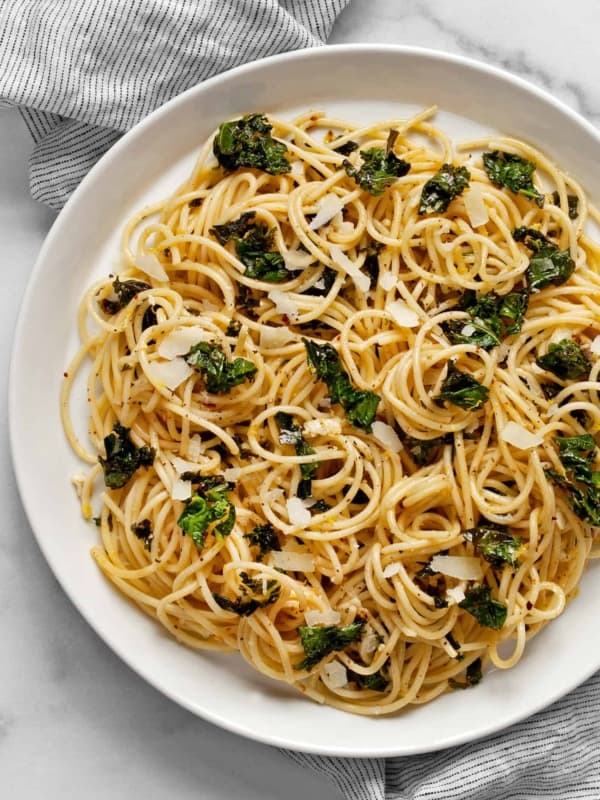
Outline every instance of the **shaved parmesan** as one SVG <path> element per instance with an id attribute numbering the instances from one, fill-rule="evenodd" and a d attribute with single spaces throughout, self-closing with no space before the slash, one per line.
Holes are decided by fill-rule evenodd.
<path id="1" fill-rule="evenodd" d="M 293 525 L 304 526 L 311 522 L 311 514 L 300 498 L 294 497 L 287 499 L 286 504 L 289 520 Z"/>
<path id="2" fill-rule="evenodd" d="M 397 283 L 397 277 L 393 273 L 389 272 L 382 272 L 379 277 L 379 284 L 385 291 L 389 291 L 395 287 Z"/>
<path id="3" fill-rule="evenodd" d="M 482 567 L 479 558 L 466 556 L 447 556 L 437 555 L 432 558 L 430 565 L 431 569 L 444 575 L 462 580 L 481 580 L 483 576 Z"/>
<path id="4" fill-rule="evenodd" d="M 367 623 L 364 634 L 361 641 L 361 646 L 366 654 L 372 653 L 376 651 L 380 643 L 377 635 L 371 625 Z"/>
<path id="5" fill-rule="evenodd" d="M 347 675 L 347 671 L 344 665 L 337 661 L 333 661 L 326 664 L 323 669 L 326 678 L 331 688 L 340 688 L 346 685 L 348 681 Z"/>
<path id="6" fill-rule="evenodd" d="M 192 494 L 192 485 L 191 481 L 180 479 L 182 478 L 178 478 L 173 481 L 171 489 L 171 498 L 174 500 L 179 500 L 183 501 L 189 499 Z"/>
<path id="7" fill-rule="evenodd" d="M 278 289 L 274 289 L 268 293 L 268 297 L 274 304 L 277 312 L 288 317 L 293 320 L 298 318 L 299 311 L 297 303 L 290 297 L 288 293 Z"/>
<path id="8" fill-rule="evenodd" d="M 156 383 L 161 384 L 172 391 L 193 374 L 193 370 L 183 358 L 177 358 L 166 362 L 153 362 L 150 367 L 152 377 Z"/>
<path id="9" fill-rule="evenodd" d="M 303 435 L 308 438 L 312 438 L 321 435 L 339 435 L 342 431 L 342 421 L 337 417 L 315 419 L 305 422 L 303 426 Z"/>
<path id="10" fill-rule="evenodd" d="M 597 335 L 591 343 L 589 349 L 592 353 L 600 355 L 600 335 Z"/>
<path id="11" fill-rule="evenodd" d="M 391 453 L 398 453 L 404 448 L 398 436 L 392 427 L 383 422 L 377 420 L 372 423 L 372 433 L 375 438 L 385 446 Z"/>
<path id="12" fill-rule="evenodd" d="M 461 335 L 468 337 L 472 335 L 475 331 L 476 329 L 471 323 L 467 323 L 462 329 L 461 331 Z"/>
<path id="13" fill-rule="evenodd" d="M 266 493 L 266 499 L 269 501 L 274 501 L 282 497 L 284 493 L 282 488 L 276 488 L 271 490 Z"/>
<path id="14" fill-rule="evenodd" d="M 458 586 L 453 588 L 448 588 L 446 591 L 446 595 L 448 599 L 454 601 L 457 605 L 465 599 L 465 593 L 462 587 Z"/>
<path id="15" fill-rule="evenodd" d="M 284 253 L 283 256 L 286 268 L 291 270 L 304 268 L 310 265 L 315 259 L 311 253 L 299 250 L 289 250 Z"/>
<path id="16" fill-rule="evenodd" d="M 296 339 L 296 335 L 285 326 L 274 327 L 265 325 L 260 326 L 260 347 L 265 349 L 281 347 Z"/>
<path id="17" fill-rule="evenodd" d="M 307 610 L 304 615 L 307 626 L 313 626 L 321 624 L 324 625 L 338 625 L 341 620 L 340 614 L 336 611 L 332 609 L 327 609 L 323 611 L 315 610 Z"/>
<path id="18" fill-rule="evenodd" d="M 387 565 L 384 569 L 382 574 L 384 578 L 388 578 L 399 573 L 402 569 L 402 563 L 398 561 L 399 562 L 393 562 Z"/>
<path id="19" fill-rule="evenodd" d="M 137 254 L 135 262 L 138 269 L 157 281 L 166 282 L 170 279 L 163 266 L 155 254 L 149 253 Z"/>
<path id="20" fill-rule="evenodd" d="M 321 290 L 326 288 L 325 282 L 323 278 L 320 278 L 319 280 L 315 282 L 314 287 L 315 288 Z"/>
<path id="21" fill-rule="evenodd" d="M 399 300 L 386 304 L 385 311 L 391 315 L 396 324 L 402 327 L 412 328 L 418 326 L 420 322 L 419 316 L 402 301 Z"/>
<path id="22" fill-rule="evenodd" d="M 464 202 L 468 217 L 472 227 L 475 228 L 485 224 L 489 219 L 489 213 L 484 201 L 482 187 L 475 182 L 464 195 Z"/>
<path id="23" fill-rule="evenodd" d="M 168 360 L 171 360 L 178 356 L 187 354 L 194 345 L 203 340 L 207 341 L 215 337 L 211 337 L 208 332 L 198 327 L 188 327 L 173 329 L 162 339 L 158 346 L 157 351 L 160 356 Z"/>
<path id="24" fill-rule="evenodd" d="M 343 200 L 336 195 L 329 193 L 319 201 L 316 215 L 307 228 L 311 231 L 315 231 L 333 219 L 337 214 L 341 212 L 344 206 Z"/>
<path id="25" fill-rule="evenodd" d="M 544 440 L 541 435 L 532 433 L 517 423 L 511 421 L 507 423 L 500 433 L 500 438 L 504 441 L 522 450 L 526 450 L 531 449 L 542 444 Z"/>
<path id="26" fill-rule="evenodd" d="M 337 231 L 342 234 L 351 235 L 354 231 L 354 225 L 349 221 L 341 221 L 336 227 Z"/>
<path id="27" fill-rule="evenodd" d="M 201 455 L 203 451 L 203 446 L 201 438 L 199 434 L 195 434 L 195 435 L 191 437 L 188 447 L 188 454 L 190 459 L 194 460 L 198 460 Z"/>
<path id="28" fill-rule="evenodd" d="M 304 161 L 298 160 L 292 163 L 290 167 L 290 172 L 295 178 L 304 176 L 305 172 Z"/>
<path id="29" fill-rule="evenodd" d="M 287 571 L 295 571 L 308 573 L 315 571 L 314 559 L 312 555 L 308 554 L 282 550 L 283 551 L 271 551 L 271 565 L 275 568 Z"/>
<path id="30" fill-rule="evenodd" d="M 334 264 L 341 269 L 354 280 L 356 287 L 362 292 L 367 292 L 370 286 L 370 279 L 366 274 L 362 273 L 355 263 L 351 261 L 338 245 L 331 244 L 329 250 L 330 256 Z"/>
<path id="31" fill-rule="evenodd" d="M 241 473 L 241 468 L 237 467 L 231 467 L 224 470 L 223 475 L 224 479 L 229 482 L 233 482 L 237 481 Z"/>
<path id="32" fill-rule="evenodd" d="M 174 468 L 179 475 L 183 474 L 185 472 L 198 470 L 198 464 L 181 458 L 177 456 L 172 456 L 170 460 Z"/>

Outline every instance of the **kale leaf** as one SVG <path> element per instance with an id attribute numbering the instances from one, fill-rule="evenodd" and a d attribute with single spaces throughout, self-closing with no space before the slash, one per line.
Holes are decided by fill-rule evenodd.
<path id="1" fill-rule="evenodd" d="M 518 557 L 522 542 L 521 538 L 510 534 L 507 526 L 484 520 L 479 526 L 464 531 L 463 536 L 468 541 L 473 542 L 476 551 L 494 567 L 501 568 L 506 564 L 514 567 L 518 567 Z"/>
<path id="2" fill-rule="evenodd" d="M 254 223 L 255 212 L 245 212 L 239 219 L 220 225 L 213 226 L 210 231 L 217 239 L 223 245 L 230 241 L 234 241 L 237 256 L 246 268 L 244 273 L 247 277 L 267 282 L 280 282 L 288 280 L 293 275 L 286 267 L 284 259 L 280 252 L 272 249 L 274 240 L 274 230 L 268 228 L 264 223 Z"/>
<path id="3" fill-rule="evenodd" d="M 225 334 L 227 336 L 234 337 L 238 337 L 241 330 L 241 322 L 238 320 L 231 319 L 226 329 Z"/>
<path id="4" fill-rule="evenodd" d="M 482 663 L 481 658 L 477 658 L 468 666 L 465 673 L 466 679 L 466 683 L 460 682 L 453 679 L 450 679 L 449 683 L 452 688 L 457 689 L 467 689 L 480 683 L 482 679 Z"/>
<path id="5" fill-rule="evenodd" d="M 150 519 L 146 518 L 132 525 L 131 529 L 136 537 L 143 540 L 145 549 L 150 551 L 152 542 L 154 536 L 152 524 Z"/>
<path id="6" fill-rule="evenodd" d="M 536 168 L 535 163 L 513 154 L 500 151 L 485 152 L 482 157 L 484 168 L 491 182 L 500 187 L 506 187 L 516 194 L 520 194 L 534 201 L 542 209 L 544 202 L 544 196 L 535 187 L 532 180 L 532 175 Z"/>
<path id="7" fill-rule="evenodd" d="M 290 172 L 290 164 L 286 157 L 288 151 L 285 144 L 274 139 L 271 135 L 272 126 L 264 114 L 255 113 L 247 115 L 242 118 L 223 123 L 219 127 L 213 142 L 213 152 L 220 165 L 229 170 L 235 170 L 240 167 L 256 168 L 274 175 Z"/>
<path id="8" fill-rule="evenodd" d="M 280 551 L 281 547 L 277 533 L 271 522 L 265 524 L 255 526 L 251 532 L 245 535 L 251 545 L 258 546 L 260 551 L 257 560 L 261 561 L 268 552 L 275 551 Z"/>
<path id="9" fill-rule="evenodd" d="M 561 250 L 538 230 L 524 227 L 518 227 L 513 232 L 513 237 L 516 241 L 521 242 L 529 249 L 533 251 L 526 273 L 526 278 L 530 291 L 537 291 L 546 287 L 551 284 L 558 286 L 566 282 L 572 274 L 575 268 L 575 263 L 571 257 L 568 249 Z"/>
<path id="10" fill-rule="evenodd" d="M 587 377 L 591 369 L 591 365 L 580 346 L 576 343 L 569 339 L 564 339 L 556 343 L 550 344 L 546 354 L 537 358 L 535 363 L 541 368 L 551 372 L 562 380 L 575 380 Z"/>
<path id="11" fill-rule="evenodd" d="M 419 207 L 419 214 L 438 213 L 445 212 L 453 199 L 461 194 L 469 186 L 470 172 L 465 166 L 458 167 L 450 164 L 444 164 L 436 174 L 425 183 L 421 195 Z"/>
<path id="12" fill-rule="evenodd" d="M 381 670 L 367 675 L 360 674 L 352 670 L 347 670 L 348 677 L 348 681 L 354 682 L 358 687 L 380 692 L 384 692 L 387 688 L 389 682 Z"/>
<path id="13" fill-rule="evenodd" d="M 338 153 L 342 155 L 347 156 L 359 148 L 359 144 L 355 140 L 350 140 L 340 145 L 336 145 L 335 139 L 330 145 L 333 150 Z"/>
<path id="14" fill-rule="evenodd" d="M 315 283 L 322 282 L 322 286 L 318 287 L 314 285 L 310 287 L 303 292 L 304 295 L 318 296 L 322 297 L 327 295 L 331 289 L 339 273 L 333 268 L 326 266 L 323 270 L 320 280 Z"/>
<path id="15" fill-rule="evenodd" d="M 279 440 L 280 444 L 285 444 L 294 445 L 295 449 L 296 455 L 301 456 L 316 454 L 314 448 L 304 439 L 301 428 L 295 421 L 292 415 L 284 412 L 277 412 L 275 419 L 279 429 Z M 316 461 L 312 462 L 299 464 L 302 479 L 298 487 L 298 497 L 305 499 L 311 496 L 312 492 L 312 480 L 315 476 L 320 462 Z"/>
<path id="16" fill-rule="evenodd" d="M 459 603 L 459 607 L 471 614 L 478 622 L 482 626 L 498 630 L 502 628 L 506 620 L 507 614 L 507 607 L 500 602 L 491 598 L 491 588 L 485 584 L 466 589 L 465 598 Z"/>
<path id="17" fill-rule="evenodd" d="M 140 280 L 132 279 L 121 281 L 117 276 L 112 284 L 113 290 L 117 297 L 116 300 L 105 298 L 100 301 L 100 305 L 103 311 L 109 315 L 114 315 L 123 308 L 139 293 L 151 288 L 150 284 Z"/>
<path id="18" fill-rule="evenodd" d="M 453 320 L 442 323 L 442 327 L 452 344 L 465 343 L 478 345 L 484 349 L 489 350 L 498 345 L 505 337 L 519 332 L 528 306 L 529 294 L 528 290 L 519 290 L 500 297 L 493 291 L 476 299 L 475 293 L 471 291 L 465 292 L 458 307 L 468 312 L 472 320 L 465 324 L 464 320 Z"/>
<path id="19" fill-rule="evenodd" d="M 349 161 L 344 161 L 343 165 L 348 176 L 354 179 L 360 188 L 376 196 L 380 195 L 395 182 L 398 177 L 402 177 L 410 171 L 410 164 L 397 156 L 392 151 L 388 152 L 383 148 L 369 148 L 371 149 L 359 151 L 363 161 L 359 168 L 353 167 Z"/>
<path id="20" fill-rule="evenodd" d="M 152 465 L 155 455 L 155 449 L 146 446 L 136 447 L 130 437 L 130 429 L 123 426 L 117 422 L 112 432 L 104 438 L 104 444 L 106 457 L 99 456 L 99 461 L 103 468 L 105 486 L 114 489 L 123 487 L 140 467 Z"/>
<path id="21" fill-rule="evenodd" d="M 360 270 L 364 272 L 369 276 L 370 281 L 369 288 L 374 289 L 378 282 L 380 270 L 379 257 L 379 252 L 383 249 L 383 245 L 378 242 L 374 242 L 367 247 L 365 260 Z"/>
<path id="22" fill-rule="evenodd" d="M 457 369 L 453 360 L 448 363 L 448 373 L 442 384 L 440 394 L 433 399 L 440 404 L 445 400 L 464 409 L 471 409 L 475 410 L 481 408 L 487 400 L 489 395 L 489 389 L 481 384 L 468 374 Z"/>
<path id="23" fill-rule="evenodd" d="M 556 439 L 559 449 L 559 458 L 568 475 L 562 475 L 553 470 L 548 469 L 544 472 L 553 482 L 567 493 L 571 507 L 579 518 L 593 525 L 600 525 L 600 472 L 591 469 L 596 459 L 596 444 L 594 439 L 589 433 L 572 437 L 560 437 Z"/>
<path id="24" fill-rule="evenodd" d="M 348 421 L 355 426 L 370 432 L 380 400 L 380 396 L 368 390 L 359 391 L 353 387 L 348 376 L 334 347 L 328 343 L 319 344 L 304 338 L 303 339 L 307 354 L 307 360 L 310 367 L 315 370 L 317 378 L 325 382 L 328 387 L 331 402 L 340 403 L 345 410 Z"/>
<path id="25" fill-rule="evenodd" d="M 281 587 L 277 580 L 268 580 L 264 589 L 260 580 L 251 580 L 246 572 L 240 572 L 243 585 L 243 594 L 232 600 L 217 593 L 212 593 L 214 600 L 223 609 L 244 617 L 249 616 L 254 613 L 257 609 L 266 607 L 274 603 L 279 598 Z"/>
<path id="26" fill-rule="evenodd" d="M 201 481 L 199 487 L 191 498 L 185 503 L 185 507 L 177 522 L 180 527 L 192 540 L 198 549 L 202 549 L 208 532 L 213 531 L 218 539 L 222 539 L 231 533 L 236 519 L 236 510 L 234 505 L 228 500 L 227 493 L 230 489 L 230 484 L 221 476 L 208 476 L 203 486 Z"/>
<path id="27" fill-rule="evenodd" d="M 559 449 L 559 457 L 566 471 L 570 471 L 575 479 L 583 483 L 590 484 L 594 482 L 591 466 L 595 460 L 596 450 L 596 444 L 594 438 L 589 433 L 571 437 L 557 437 L 555 441 L 558 445 Z"/>
<path id="28" fill-rule="evenodd" d="M 146 309 L 143 316 L 142 321 L 142 331 L 157 324 L 157 309 L 160 307 L 157 305 L 149 305 Z"/>
<path id="29" fill-rule="evenodd" d="M 364 621 L 356 621 L 348 625 L 342 626 L 329 625 L 325 626 L 300 626 L 298 630 L 305 654 L 305 658 L 295 666 L 295 670 L 309 669 L 316 665 L 326 656 L 335 651 L 339 651 L 361 638 L 364 626 Z"/>
<path id="30" fill-rule="evenodd" d="M 447 444 L 453 444 L 454 438 L 452 434 L 449 434 L 431 439 L 426 439 L 422 440 L 404 434 L 401 438 L 404 448 L 410 455 L 414 462 L 419 466 L 426 466 L 436 461 L 439 457 L 441 447 Z"/>
<path id="31" fill-rule="evenodd" d="M 232 388 L 241 384 L 253 377 L 257 371 L 257 367 L 250 361 L 237 356 L 233 361 L 228 361 L 225 353 L 219 344 L 204 342 L 200 342 L 194 345 L 184 357 L 187 363 L 201 373 L 205 381 L 206 390 L 211 393 L 226 394 L 230 392 Z"/>
<path id="32" fill-rule="evenodd" d="M 579 209 L 578 205 L 579 201 L 577 195 L 571 194 L 567 194 L 568 210 L 568 215 L 571 220 L 575 220 L 579 215 Z M 560 196 L 558 191 L 555 191 L 552 196 L 553 204 L 560 207 Z"/>

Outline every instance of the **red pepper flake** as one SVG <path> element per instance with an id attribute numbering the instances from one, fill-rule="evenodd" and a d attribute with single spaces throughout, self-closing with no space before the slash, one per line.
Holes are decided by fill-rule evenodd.
<path id="1" fill-rule="evenodd" d="M 533 607 L 533 605 L 531 601 L 527 601 L 526 605 L 527 609 L 527 610 L 531 610 Z"/>
<path id="2" fill-rule="evenodd" d="M 66 372 L 63 372 L 63 376 L 64 378 L 68 378 L 68 372 L 64 371 Z"/>

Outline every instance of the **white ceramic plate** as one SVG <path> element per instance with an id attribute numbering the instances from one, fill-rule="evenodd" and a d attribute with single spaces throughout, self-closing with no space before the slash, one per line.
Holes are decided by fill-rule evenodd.
<path id="1" fill-rule="evenodd" d="M 492 672 L 473 690 L 448 694 L 423 707 L 410 709 L 399 716 L 376 719 L 357 717 L 315 704 L 285 686 L 254 673 L 239 657 L 196 653 L 170 640 L 160 627 L 121 597 L 101 575 L 88 553 L 97 536 L 95 527 L 82 521 L 69 476 L 81 468 L 65 442 L 58 415 L 58 395 L 63 372 L 76 347 L 75 316 L 79 298 L 92 280 L 113 270 L 121 225 L 136 208 L 173 190 L 188 171 L 198 146 L 221 120 L 237 114 L 260 109 L 286 117 L 307 106 L 364 121 L 401 116 L 435 103 L 442 108 L 438 121 L 455 138 L 496 131 L 519 136 L 542 148 L 583 183 L 593 197 L 600 198 L 600 137 L 591 125 L 543 92 L 503 72 L 454 56 L 410 48 L 351 45 L 287 54 L 242 67 L 197 86 L 163 106 L 123 138 L 88 175 L 56 221 L 39 256 L 24 299 L 15 339 L 10 378 L 10 424 L 14 465 L 23 501 L 40 547 L 63 588 L 86 619 L 121 658 L 160 691 L 202 717 L 235 732 L 274 745 L 340 756 L 387 756 L 430 751 L 481 737 L 530 715 L 572 689 L 600 667 L 600 639 L 589 634 L 592 609 L 600 607 L 599 569 L 590 568 L 583 581 L 580 594 L 564 613 L 528 646 L 525 656 L 514 670 Z M 79 422 L 85 425 L 85 403 L 80 404 Z"/>

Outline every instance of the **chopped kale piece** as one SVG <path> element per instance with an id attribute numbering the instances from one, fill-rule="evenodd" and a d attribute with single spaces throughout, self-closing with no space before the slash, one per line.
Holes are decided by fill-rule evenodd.
<path id="1" fill-rule="evenodd" d="M 268 580 L 264 589 L 260 580 L 251 580 L 247 574 L 243 571 L 240 575 L 242 579 L 243 587 L 243 594 L 232 600 L 221 595 L 213 592 L 213 598 L 220 607 L 226 610 L 241 616 L 249 616 L 254 613 L 257 609 L 266 607 L 274 603 L 279 598 L 281 587 L 277 580 Z"/>
<path id="2" fill-rule="evenodd" d="M 246 212 L 238 219 L 222 225 L 213 226 L 210 231 L 218 240 L 223 245 L 230 241 L 234 241 L 237 256 L 246 268 L 244 273 L 247 277 L 271 283 L 289 280 L 293 273 L 289 272 L 286 267 L 284 259 L 280 252 L 272 249 L 274 241 L 274 230 L 259 222 L 254 222 L 255 212 Z"/>
<path id="3" fill-rule="evenodd" d="M 320 288 L 314 285 L 305 290 L 302 294 L 313 296 L 317 296 L 322 297 L 327 295 L 331 289 L 339 273 L 333 268 L 326 266 L 324 268 L 319 282 L 322 281 L 322 287 Z"/>
<path id="4" fill-rule="evenodd" d="M 151 288 L 150 284 L 140 280 L 130 279 L 121 282 L 118 276 L 112 283 L 113 289 L 118 299 L 114 300 L 107 298 L 100 301 L 100 305 L 103 311 L 109 315 L 114 315 L 128 304 L 135 296 L 141 292 Z"/>
<path id="5" fill-rule="evenodd" d="M 342 626 L 329 625 L 325 626 L 300 626 L 298 630 L 305 654 L 305 658 L 294 668 L 298 670 L 309 669 L 318 663 L 326 656 L 335 651 L 340 651 L 361 638 L 364 626 L 364 621 L 357 621 L 348 625 Z"/>
<path id="6" fill-rule="evenodd" d="M 131 530 L 137 538 L 144 540 L 144 546 L 146 550 L 150 551 L 152 542 L 154 536 L 152 524 L 150 519 L 146 518 L 132 525 Z"/>
<path id="7" fill-rule="evenodd" d="M 146 446 L 136 447 L 130 437 L 130 429 L 123 426 L 117 422 L 112 432 L 104 438 L 104 444 L 106 457 L 99 456 L 99 461 L 103 469 L 105 486 L 114 489 L 123 487 L 131 478 L 138 468 L 152 465 L 155 455 L 155 449 Z"/>
<path id="8" fill-rule="evenodd" d="M 467 667 L 466 674 L 467 684 L 470 686 L 474 686 L 481 682 L 483 676 L 482 673 L 482 663 L 481 658 L 477 658 Z"/>
<path id="9" fill-rule="evenodd" d="M 156 305 L 149 305 L 146 309 L 143 316 L 142 321 L 142 331 L 157 324 L 157 309 L 160 307 Z"/>
<path id="10" fill-rule="evenodd" d="M 465 166 L 458 167 L 450 164 L 444 164 L 436 174 L 425 183 L 422 192 L 419 207 L 419 214 L 438 213 L 445 212 L 453 199 L 461 194 L 469 186 L 470 172 Z"/>
<path id="11" fill-rule="evenodd" d="M 279 440 L 280 444 L 287 444 L 294 445 L 295 449 L 296 455 L 300 456 L 311 455 L 316 452 L 309 442 L 304 439 L 301 428 L 295 421 L 292 415 L 284 412 L 279 412 L 274 416 L 279 429 Z M 298 488 L 298 495 L 302 500 L 312 495 L 312 480 L 315 476 L 319 466 L 319 461 L 304 463 L 299 465 L 302 479 Z"/>
<path id="12" fill-rule="evenodd" d="M 580 346 L 576 343 L 569 339 L 564 339 L 557 343 L 550 344 L 546 354 L 537 358 L 535 363 L 541 368 L 551 372 L 562 380 L 575 380 L 588 377 L 591 366 Z"/>
<path id="13" fill-rule="evenodd" d="M 460 307 L 471 315 L 471 320 L 466 323 L 462 320 L 453 320 L 443 323 L 442 327 L 452 344 L 465 343 L 474 344 L 488 350 L 498 345 L 505 337 L 519 332 L 528 306 L 529 293 L 526 289 L 499 296 L 494 291 L 477 298 L 473 292 L 466 292 L 461 299 Z"/>
<path id="14" fill-rule="evenodd" d="M 373 243 L 367 248 L 365 260 L 361 269 L 364 272 L 369 276 L 370 282 L 369 288 L 374 289 L 378 282 L 380 270 L 379 257 L 379 253 L 383 248 L 383 244 L 376 242 Z"/>
<path id="15" fill-rule="evenodd" d="M 431 464 L 439 458 L 440 454 L 440 448 L 447 444 L 453 444 L 454 438 L 452 434 L 449 434 L 431 439 L 422 440 L 404 434 L 401 438 L 405 449 L 417 465 L 422 467 Z"/>
<path id="16" fill-rule="evenodd" d="M 566 282 L 575 269 L 575 263 L 571 257 L 568 249 L 561 250 L 538 230 L 530 228 L 518 227 L 513 232 L 513 237 L 516 241 L 521 242 L 529 249 L 533 251 L 526 273 L 527 282 L 530 291 L 538 291 L 552 284 L 557 286 Z"/>
<path id="17" fill-rule="evenodd" d="M 468 374 L 457 369 L 454 361 L 450 361 L 448 367 L 448 373 L 442 384 L 441 391 L 439 395 L 434 398 L 438 403 L 446 401 L 465 409 L 471 409 L 475 410 L 481 408 L 488 399 L 489 392 L 488 388 L 478 382 Z"/>
<path id="18" fill-rule="evenodd" d="M 473 542 L 476 552 L 480 555 L 494 567 L 501 568 L 506 564 L 515 567 L 519 564 L 518 557 L 522 544 L 521 538 L 510 534 L 507 526 L 484 520 L 479 526 L 464 531 L 463 536 L 468 541 Z"/>
<path id="19" fill-rule="evenodd" d="M 381 399 L 379 395 L 367 390 L 359 391 L 352 386 L 348 375 L 342 365 L 340 357 L 333 346 L 328 343 L 319 344 L 309 340 L 303 339 L 307 354 L 307 360 L 310 367 L 315 370 L 317 378 L 325 382 L 328 387 L 330 400 L 335 403 L 340 403 L 345 410 L 348 421 L 352 424 L 369 432 Z"/>
<path id="20" fill-rule="evenodd" d="M 335 140 L 330 145 L 332 149 L 336 152 L 342 155 L 347 156 L 356 151 L 359 147 L 359 145 L 356 141 L 350 140 L 340 145 L 336 145 Z"/>
<path id="21" fill-rule="evenodd" d="M 238 356 L 232 361 L 228 361 L 225 353 L 221 347 L 217 344 L 205 342 L 200 342 L 191 348 L 185 356 L 186 362 L 200 372 L 204 378 L 206 390 L 211 393 L 226 394 L 230 392 L 232 388 L 239 385 L 252 378 L 257 371 L 257 367 L 251 362 Z"/>
<path id="22" fill-rule="evenodd" d="M 280 551 L 281 547 L 277 533 L 271 522 L 266 524 L 255 526 L 251 532 L 245 535 L 251 545 L 258 546 L 260 551 L 257 561 L 261 561 L 266 554 L 274 550 Z"/>
<path id="23" fill-rule="evenodd" d="M 272 127 L 264 114 L 256 113 L 221 124 L 213 142 L 213 152 L 220 165 L 229 170 L 235 170 L 241 167 L 255 168 L 274 175 L 290 172 L 290 164 L 286 157 L 288 151 L 285 144 L 274 139 L 271 134 Z"/>
<path id="24" fill-rule="evenodd" d="M 235 507 L 226 496 L 230 488 L 228 483 L 220 476 L 207 476 L 203 484 L 202 480 L 193 496 L 185 503 L 185 507 L 178 520 L 178 524 L 185 534 L 189 535 L 198 549 L 202 549 L 208 532 L 213 531 L 217 538 L 221 539 L 230 534 L 235 523 L 236 515 Z"/>
<path id="25" fill-rule="evenodd" d="M 367 675 L 360 674 L 352 670 L 347 670 L 348 678 L 348 682 L 354 682 L 358 688 L 363 688 L 375 691 L 382 692 L 386 691 L 389 684 L 389 682 L 381 670 Z"/>
<path id="26" fill-rule="evenodd" d="M 353 167 L 349 161 L 344 161 L 344 167 L 349 177 L 353 178 L 362 189 L 376 196 L 380 195 L 395 182 L 397 178 L 406 175 L 410 169 L 410 164 L 397 156 L 392 152 L 387 152 L 382 148 L 371 148 L 360 152 L 362 163 L 359 168 Z"/>
<path id="27" fill-rule="evenodd" d="M 459 603 L 459 607 L 471 614 L 478 622 L 481 626 L 490 628 L 496 630 L 500 630 L 504 625 L 507 615 L 507 607 L 500 602 L 492 599 L 490 586 L 484 585 L 479 585 L 466 590 L 464 599 Z"/>
<path id="28" fill-rule="evenodd" d="M 229 323 L 227 327 L 225 332 L 226 336 L 235 337 L 239 336 L 241 328 L 241 322 L 238 320 L 234 320 L 232 319 Z"/>
<path id="29" fill-rule="evenodd" d="M 578 199 L 577 195 L 571 194 L 567 194 L 568 210 L 568 215 L 571 220 L 575 220 L 579 215 Z M 552 196 L 553 204 L 560 207 L 560 197 L 558 191 L 555 191 Z"/>
<path id="30" fill-rule="evenodd" d="M 239 218 L 220 225 L 215 225 L 210 229 L 210 233 L 215 236 L 218 242 L 223 245 L 227 244 L 229 241 L 234 240 L 242 239 L 247 233 L 253 229 L 256 212 L 249 211 L 242 214 Z"/>
<path id="31" fill-rule="evenodd" d="M 330 509 L 331 507 L 325 500 L 319 499 L 314 503 L 310 506 L 309 511 L 310 509 L 311 514 L 315 513 L 322 513 Z"/>
<path id="32" fill-rule="evenodd" d="M 542 209 L 544 202 L 544 195 L 537 191 L 533 183 L 532 177 L 536 167 L 535 163 L 514 154 L 498 151 L 483 153 L 483 162 L 484 168 L 491 182 L 500 187 L 507 187 L 514 193 L 522 195 L 534 201 Z"/>

